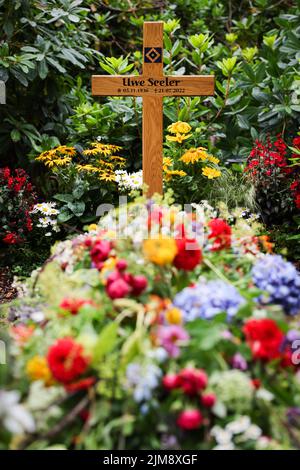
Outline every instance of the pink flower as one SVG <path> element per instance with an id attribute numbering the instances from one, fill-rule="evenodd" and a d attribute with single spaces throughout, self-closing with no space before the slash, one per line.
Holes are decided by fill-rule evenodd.
<path id="1" fill-rule="evenodd" d="M 162 347 L 166 350 L 170 357 L 174 357 L 175 358 L 179 356 L 180 352 L 180 343 L 189 339 L 189 335 L 181 326 L 177 325 L 171 325 L 167 326 L 161 326 L 158 330 L 157 335 Z"/>
<path id="2" fill-rule="evenodd" d="M 165 389 L 169 391 L 179 387 L 179 382 L 178 375 L 174 374 L 168 374 L 163 377 L 162 382 Z"/>
<path id="3" fill-rule="evenodd" d="M 137 275 L 132 277 L 131 284 L 133 291 L 132 289 L 132 294 L 137 296 L 141 294 L 146 288 L 148 284 L 147 278 L 145 276 L 141 275 Z"/>
<path id="4" fill-rule="evenodd" d="M 203 422 L 203 418 L 201 413 L 199 410 L 195 409 L 189 409 L 182 411 L 178 417 L 177 421 L 177 425 L 181 428 L 185 430 L 191 430 L 199 428 Z"/>
<path id="5" fill-rule="evenodd" d="M 213 407 L 216 401 L 216 397 L 215 394 L 211 393 L 206 393 L 201 396 L 201 403 L 202 403 L 204 407 L 211 408 Z"/>
<path id="6" fill-rule="evenodd" d="M 108 294 L 111 299 L 123 298 L 127 296 L 130 292 L 131 291 L 131 287 L 121 278 L 113 282 L 109 283 L 106 287 L 107 294 Z"/>
<path id="7" fill-rule="evenodd" d="M 90 253 L 93 265 L 99 270 L 102 269 L 103 263 L 108 257 L 111 249 L 111 245 L 109 241 L 105 240 L 97 240 L 92 249 Z"/>

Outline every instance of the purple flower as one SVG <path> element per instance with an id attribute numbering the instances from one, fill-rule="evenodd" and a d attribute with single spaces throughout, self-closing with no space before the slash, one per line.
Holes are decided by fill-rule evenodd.
<path id="1" fill-rule="evenodd" d="M 286 314 L 293 315 L 297 315 L 300 311 L 300 275 L 293 264 L 284 260 L 280 255 L 273 255 L 267 254 L 255 264 L 252 270 L 252 277 L 255 284 L 261 290 L 266 291 L 269 295 L 269 303 L 274 303 L 282 306 Z"/>
<path id="2" fill-rule="evenodd" d="M 238 369 L 243 371 L 247 370 L 248 366 L 246 361 L 244 357 L 239 353 L 236 353 L 233 357 L 231 361 L 232 366 L 234 369 Z"/>
<path id="3" fill-rule="evenodd" d="M 227 316 L 229 320 L 235 315 L 245 300 L 239 293 L 235 287 L 228 283 L 220 280 L 213 280 L 206 282 L 201 282 L 192 287 L 188 287 L 184 289 L 175 296 L 173 303 L 174 305 L 182 310 L 185 321 L 191 321 L 197 318 L 211 319 L 216 315 L 223 312 L 227 313 Z"/>
<path id="4" fill-rule="evenodd" d="M 170 357 L 175 358 L 179 356 L 180 352 L 180 343 L 189 340 L 189 336 L 187 332 L 180 326 L 176 325 L 171 325 L 169 326 L 162 326 L 158 328 L 157 336 L 160 342 L 162 347 L 166 350 Z"/>

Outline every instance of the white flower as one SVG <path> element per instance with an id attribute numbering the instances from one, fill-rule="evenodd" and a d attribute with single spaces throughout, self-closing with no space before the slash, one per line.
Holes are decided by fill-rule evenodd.
<path id="1" fill-rule="evenodd" d="M 131 363 L 127 366 L 126 375 L 127 380 L 126 387 L 133 389 L 133 397 L 136 402 L 146 401 L 150 400 L 152 396 L 152 392 L 159 384 L 159 380 L 162 374 L 160 368 L 154 364 L 147 364 Z"/>
<path id="2" fill-rule="evenodd" d="M 0 420 L 5 428 L 11 433 L 16 434 L 23 434 L 24 432 L 33 433 L 35 430 L 35 423 L 32 416 L 29 412 L 23 405 L 19 404 L 20 395 L 18 391 L 10 391 L 0 390 Z"/>
<path id="3" fill-rule="evenodd" d="M 262 430 L 257 425 L 253 424 L 252 423 L 241 437 L 240 435 L 240 439 L 244 441 L 251 440 L 257 440 L 262 434 Z"/>
<path id="4" fill-rule="evenodd" d="M 226 430 L 233 434 L 239 434 L 245 432 L 247 429 L 251 424 L 250 418 L 247 416 L 241 416 L 237 419 L 227 424 L 225 428 Z"/>
<path id="5" fill-rule="evenodd" d="M 116 170 L 115 175 L 116 181 L 120 190 L 128 190 L 141 189 L 141 188 L 143 184 L 143 177 L 142 170 L 139 171 L 134 173 L 130 174 L 125 170 Z"/>
<path id="6" fill-rule="evenodd" d="M 265 401 L 269 402 L 273 400 L 274 399 L 274 395 L 270 392 L 267 390 L 263 388 L 261 388 L 257 390 L 256 395 L 257 398 L 262 400 Z"/>
<path id="7" fill-rule="evenodd" d="M 210 434 L 214 437 L 217 443 L 221 445 L 226 445 L 231 443 L 232 438 L 232 434 L 228 429 L 224 429 L 219 426 L 214 426 L 211 430 Z"/>

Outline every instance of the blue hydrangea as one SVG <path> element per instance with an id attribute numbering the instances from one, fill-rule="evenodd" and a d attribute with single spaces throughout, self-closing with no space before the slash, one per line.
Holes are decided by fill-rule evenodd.
<path id="1" fill-rule="evenodd" d="M 293 264 L 284 260 L 280 255 L 271 255 L 266 255 L 255 264 L 252 270 L 252 277 L 255 284 L 259 289 L 266 291 L 269 295 L 269 302 L 281 305 L 286 313 L 290 315 L 295 315 L 300 313 L 300 275 Z"/>
<path id="2" fill-rule="evenodd" d="M 223 281 L 219 280 L 212 280 L 207 282 L 201 282 L 192 287 L 188 287 L 184 289 L 176 295 L 173 301 L 174 306 L 178 307 L 183 312 L 184 320 L 187 321 L 191 321 L 197 318 L 212 319 L 217 313 L 226 312 L 229 320 L 234 316 L 245 301 L 234 286 Z"/>

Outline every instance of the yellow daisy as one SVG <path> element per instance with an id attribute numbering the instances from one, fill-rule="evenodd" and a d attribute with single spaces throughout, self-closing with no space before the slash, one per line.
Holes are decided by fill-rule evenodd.
<path id="1" fill-rule="evenodd" d="M 221 171 L 214 169 L 210 167 L 207 166 L 202 169 L 202 174 L 208 178 L 208 179 L 212 179 L 217 178 L 221 176 Z"/>
<path id="2" fill-rule="evenodd" d="M 188 134 L 186 135 L 178 133 L 174 136 L 167 135 L 166 139 L 169 141 L 171 141 L 181 143 L 185 140 L 192 136 L 192 134 Z"/>
<path id="3" fill-rule="evenodd" d="M 177 122 L 172 124 L 168 126 L 168 131 L 174 134 L 183 133 L 181 134 L 186 134 L 190 132 L 192 128 L 191 127 L 188 123 L 180 121 Z"/>

